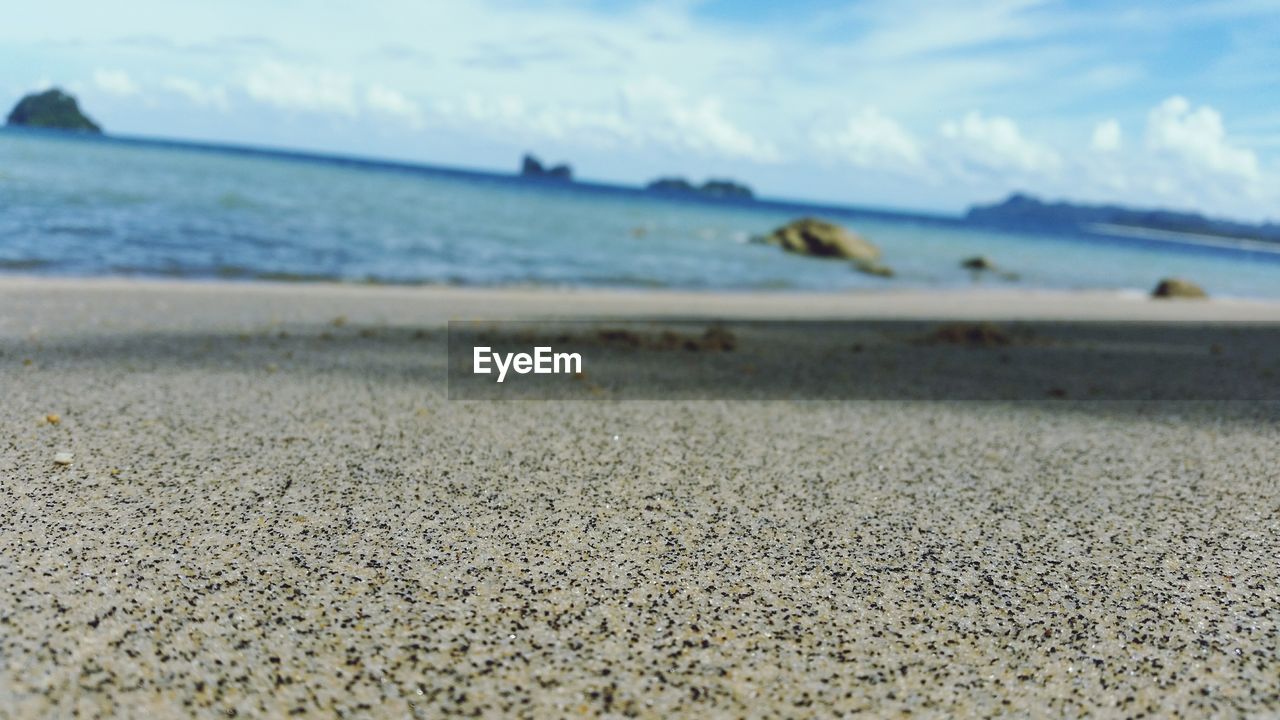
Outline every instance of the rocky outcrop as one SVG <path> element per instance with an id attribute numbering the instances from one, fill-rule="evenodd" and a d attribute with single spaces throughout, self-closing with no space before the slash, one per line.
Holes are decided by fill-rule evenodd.
<path id="1" fill-rule="evenodd" d="M 698 192 L 698 188 L 686 179 L 679 177 L 663 177 L 650 182 L 646 185 L 645 189 L 649 191 L 654 192 L 677 194 L 690 194 Z"/>
<path id="2" fill-rule="evenodd" d="M 736 199 L 751 199 L 755 197 L 751 187 L 726 179 L 709 179 L 700 186 L 695 185 L 683 177 L 663 177 L 655 180 L 646 185 L 646 190 L 663 194 L 694 195 L 713 198 Z"/>
<path id="3" fill-rule="evenodd" d="M 1168 299 L 1204 299 L 1208 297 L 1206 292 L 1199 286 L 1187 280 L 1176 278 L 1167 278 L 1160 281 L 1152 294 L 1153 298 Z"/>
<path id="4" fill-rule="evenodd" d="M 768 235 L 756 239 L 761 242 L 777 245 L 787 251 L 816 257 L 852 260 L 853 268 L 861 272 L 881 277 L 890 277 L 894 276 L 893 270 L 880 262 L 881 250 L 873 244 L 855 233 L 837 225 L 813 218 L 803 218 L 778 228 Z"/>
<path id="5" fill-rule="evenodd" d="M 841 258 L 870 262 L 878 261 L 881 255 L 879 248 L 860 236 L 838 225 L 812 218 L 803 218 L 778 228 L 760 240 L 766 243 L 778 245 L 786 251 L 818 257 Z"/>
<path id="6" fill-rule="evenodd" d="M 538 158 L 530 154 L 526 154 L 522 159 L 521 176 L 528 178 L 543 179 L 564 182 L 572 182 L 572 167 L 566 164 L 560 164 L 553 166 L 544 166 Z"/>
<path id="7" fill-rule="evenodd" d="M 103 133 L 100 126 L 82 113 L 75 98 L 56 87 L 44 92 L 29 94 L 22 98 L 8 115 L 7 124 L 11 126 L 20 126 L 64 130 L 97 134 Z"/>

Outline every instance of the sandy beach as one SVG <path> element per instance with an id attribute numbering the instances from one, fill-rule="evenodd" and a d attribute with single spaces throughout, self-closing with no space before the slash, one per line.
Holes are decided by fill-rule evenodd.
<path id="1" fill-rule="evenodd" d="M 1020 402 L 753 402 L 717 401 L 469 402 L 446 399 L 446 321 L 453 319 L 673 317 L 1027 322 L 1240 323 L 1241 351 L 1200 342 L 1204 357 L 1238 358 L 1259 388 L 1278 375 L 1253 328 L 1280 324 L 1280 305 L 1240 300 L 1164 301 L 1105 293 L 963 291 L 766 295 L 245 284 L 3 278 L 0 293 L 0 717 L 326 714 L 431 717 L 446 715 L 723 717 L 923 714 L 927 716 L 1266 716 L 1280 709 L 1280 412 L 1277 402 L 1147 403 L 1054 399 Z"/>

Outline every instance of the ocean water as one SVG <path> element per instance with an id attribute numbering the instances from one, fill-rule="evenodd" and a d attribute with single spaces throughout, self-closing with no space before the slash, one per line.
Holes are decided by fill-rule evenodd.
<path id="1" fill-rule="evenodd" d="M 1280 297 L 1280 253 L 1062 232 L 1006 232 L 930 217 L 778 205 L 682 201 L 600 186 L 556 186 L 504 176 L 352 162 L 62 137 L 49 133 L 0 131 L 0 273 L 365 281 L 382 282 L 783 290 L 974 286 L 1149 291 L 1162 276 L 1186 276 L 1218 296 Z M 800 257 L 749 240 L 807 212 L 822 215 L 853 228 L 878 244 L 898 277 L 886 280 L 854 272 L 846 262 Z M 1018 279 L 976 278 L 958 265 L 963 257 L 986 254 Z"/>

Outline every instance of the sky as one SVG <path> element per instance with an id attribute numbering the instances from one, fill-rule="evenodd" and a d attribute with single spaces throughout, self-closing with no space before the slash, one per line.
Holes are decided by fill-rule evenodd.
<path id="1" fill-rule="evenodd" d="M 0 29 L 0 102 L 15 102 L 26 92 L 57 85 L 75 93 L 88 114 L 113 133 L 246 143 L 514 172 L 525 150 L 552 162 L 569 161 L 580 178 L 635 184 L 666 175 L 735 178 L 765 196 L 950 213 L 1022 190 L 1048 198 L 1197 210 L 1215 216 L 1280 222 L 1280 0 L 1147 1 L 941 0 L 655 0 L 381 0 L 364 4 L 275 0 L 223 0 L 206 3 L 136 0 L 103 5 L 85 0 L 43 0 L 10 8 Z"/>

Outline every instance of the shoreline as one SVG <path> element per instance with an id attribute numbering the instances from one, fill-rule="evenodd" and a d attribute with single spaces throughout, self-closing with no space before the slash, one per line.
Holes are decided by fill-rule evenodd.
<path id="1" fill-rule="evenodd" d="M 35 296 L 62 298 L 107 294 L 138 299 L 169 297 L 183 305 L 205 296 L 240 304 L 256 298 L 265 301 L 294 297 L 323 299 L 333 303 L 351 300 L 357 313 L 363 305 L 395 300 L 413 303 L 417 314 L 395 313 L 401 320 L 443 322 L 453 319 L 638 318 L 711 317 L 737 319 L 1032 320 L 1148 322 L 1280 322 L 1280 300 L 1212 297 L 1204 300 L 1159 300 L 1133 291 L 989 288 L 920 290 L 900 289 L 837 292 L 777 291 L 703 291 L 699 290 L 559 288 L 535 286 L 478 287 L 438 285 L 373 285 L 356 283 L 201 280 L 106 277 L 61 277 L 0 275 L 0 296 L 10 296 L 15 303 L 31 302 Z M 190 307 L 200 316 L 208 315 L 208 308 Z"/>

